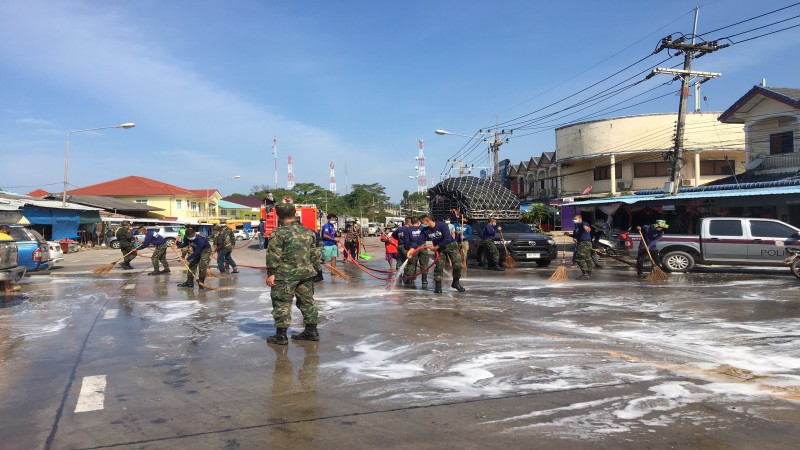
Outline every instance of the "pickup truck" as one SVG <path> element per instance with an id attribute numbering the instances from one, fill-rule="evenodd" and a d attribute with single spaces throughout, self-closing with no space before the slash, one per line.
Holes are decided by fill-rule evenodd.
<path id="1" fill-rule="evenodd" d="M 19 262 L 22 266 L 26 267 L 27 271 L 45 271 L 50 269 L 54 264 L 50 257 L 47 241 L 36 231 L 19 225 L 10 225 L 10 235 L 16 242 L 18 250 Z"/>
<path id="2" fill-rule="evenodd" d="M 502 265 L 506 248 L 515 261 L 519 263 L 534 263 L 540 267 L 547 267 L 553 260 L 557 259 L 557 247 L 553 237 L 533 232 L 529 226 L 521 222 L 509 221 L 497 222 L 502 228 L 504 241 L 500 240 L 494 242 L 500 255 L 500 261 Z M 485 227 L 487 221 L 470 221 L 473 231 L 473 235 L 469 242 L 469 248 L 468 259 L 474 259 L 479 265 L 485 260 L 484 249 L 480 247 L 482 240 L 481 234 Z"/>
<path id="3" fill-rule="evenodd" d="M 12 241 L 0 241 L 0 281 L 8 281 L 15 282 L 24 276 L 27 268 L 18 265 L 18 250 L 16 242 Z"/>
<path id="4" fill-rule="evenodd" d="M 697 265 L 711 266 L 716 265 L 780 266 L 784 264 L 785 252 L 783 247 L 776 245 L 776 241 L 783 242 L 785 246 L 800 249 L 800 229 L 775 219 L 719 217 L 721 218 L 704 218 L 699 221 L 700 235 L 675 235 L 667 233 L 657 242 L 656 247 L 660 254 L 662 269 L 671 272 L 689 272 Z M 636 257 L 641 239 L 637 232 L 630 232 L 625 240 L 625 246 L 630 256 Z"/>

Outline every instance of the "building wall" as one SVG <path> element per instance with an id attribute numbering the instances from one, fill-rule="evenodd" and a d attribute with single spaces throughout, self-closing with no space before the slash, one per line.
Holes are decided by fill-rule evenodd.
<path id="1" fill-rule="evenodd" d="M 775 100 L 765 99 L 748 112 L 745 127 L 747 131 L 747 149 L 748 161 L 770 155 L 770 135 L 782 132 L 794 131 L 794 147 L 795 153 L 800 153 L 800 110 Z"/>
<path id="2" fill-rule="evenodd" d="M 186 221 L 195 222 L 197 218 L 204 217 L 205 205 L 201 198 L 185 196 L 116 196 L 117 199 L 126 201 L 135 202 L 138 200 L 147 200 L 147 205 L 157 207 L 162 209 L 162 211 L 155 211 L 151 214 L 162 217 L 176 217 L 180 221 Z M 180 201 L 181 205 L 179 210 L 176 201 Z M 196 204 L 195 209 L 192 209 L 192 203 Z"/>

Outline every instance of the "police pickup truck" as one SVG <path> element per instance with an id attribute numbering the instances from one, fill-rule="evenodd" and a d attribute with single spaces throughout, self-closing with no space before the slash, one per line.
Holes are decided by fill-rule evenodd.
<path id="1" fill-rule="evenodd" d="M 697 265 L 709 266 L 714 265 L 783 266 L 785 255 L 784 247 L 776 245 L 777 241 L 783 242 L 784 246 L 800 249 L 800 230 L 786 223 L 772 219 L 723 217 L 725 218 L 702 218 L 699 222 L 700 235 L 683 235 L 665 234 L 657 243 L 656 247 L 659 252 L 663 269 L 670 272 L 689 272 Z M 625 246 L 630 256 L 636 257 L 641 239 L 637 232 L 630 232 L 625 242 Z"/>
<path id="2" fill-rule="evenodd" d="M 25 275 L 26 267 L 18 265 L 18 249 L 15 241 L 0 241 L 0 281 L 7 281 L 16 282 Z"/>

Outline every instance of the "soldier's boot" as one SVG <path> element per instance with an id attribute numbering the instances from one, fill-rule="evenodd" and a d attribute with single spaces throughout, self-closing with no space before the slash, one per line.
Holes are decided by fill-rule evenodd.
<path id="1" fill-rule="evenodd" d="M 442 282 L 440 281 L 434 280 L 435 282 L 434 293 L 442 293 Z"/>
<path id="2" fill-rule="evenodd" d="M 160 274 L 167 274 L 171 273 L 169 267 L 165 267 L 164 269 L 160 271 Z"/>
<path id="3" fill-rule="evenodd" d="M 313 279 L 313 282 L 320 282 L 324 280 L 322 270 L 318 271 L 316 275 Z"/>
<path id="4" fill-rule="evenodd" d="M 410 278 L 410 277 L 403 280 L 403 285 L 407 287 L 410 287 L 414 286 L 415 282 L 415 278 Z"/>
<path id="5" fill-rule="evenodd" d="M 293 333 L 291 337 L 295 340 L 320 341 L 319 336 L 317 329 L 317 324 L 306 324 L 303 332 L 297 333 Z"/>
<path id="6" fill-rule="evenodd" d="M 125 261 L 122 267 L 125 270 L 130 270 L 134 269 L 131 265 L 129 261 Z"/>
<path id="7" fill-rule="evenodd" d="M 465 290 L 465 288 L 464 287 L 460 285 L 460 277 L 456 278 L 454 278 L 452 283 L 451 286 L 453 288 L 460 292 L 464 292 Z"/>
<path id="8" fill-rule="evenodd" d="M 581 279 L 582 278 L 590 278 L 591 274 L 591 272 L 589 271 L 582 271 Z"/>
<path id="9" fill-rule="evenodd" d="M 158 275 L 163 272 L 159 271 L 158 267 L 155 267 L 153 271 L 146 274 L 151 276 L 156 275 Z"/>
<path id="10" fill-rule="evenodd" d="M 276 328 L 276 334 L 268 337 L 267 342 L 271 344 L 282 345 L 287 345 L 289 341 L 287 335 L 287 328 Z"/>
<path id="11" fill-rule="evenodd" d="M 505 268 L 502 267 L 496 264 L 491 269 L 495 271 L 505 271 Z"/>
<path id="12" fill-rule="evenodd" d="M 206 277 L 199 277 L 199 281 L 198 284 L 199 290 L 206 290 L 207 288 L 203 286 Z"/>
<path id="13" fill-rule="evenodd" d="M 422 279 L 421 283 L 423 287 L 427 287 L 428 285 L 427 277 L 427 273 L 423 273 L 421 277 Z"/>
<path id="14" fill-rule="evenodd" d="M 177 285 L 178 287 L 182 287 L 193 288 L 194 286 L 194 281 L 192 278 L 188 278 L 185 282 Z"/>

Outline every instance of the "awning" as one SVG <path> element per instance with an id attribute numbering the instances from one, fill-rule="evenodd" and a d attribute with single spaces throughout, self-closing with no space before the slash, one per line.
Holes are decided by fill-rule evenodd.
<path id="1" fill-rule="evenodd" d="M 781 187 L 760 188 L 752 189 L 738 189 L 715 191 L 686 192 L 673 195 L 662 194 L 650 195 L 637 195 L 617 197 L 610 197 L 599 199 L 595 199 L 570 203 L 569 206 L 596 206 L 620 202 L 628 204 L 656 203 L 695 199 L 706 199 L 740 197 L 769 196 L 782 195 L 795 195 L 800 194 L 800 186 L 785 186 Z"/>
<path id="2" fill-rule="evenodd" d="M 32 224 L 37 225 L 52 225 L 52 240 L 58 240 L 64 238 L 77 238 L 79 233 L 77 233 L 80 222 L 80 216 L 79 211 L 73 210 L 64 210 L 45 208 L 41 208 L 33 206 L 25 206 L 22 211 L 23 216 Z"/>
<path id="3" fill-rule="evenodd" d="M 98 211 L 80 211 L 79 218 L 80 216 L 80 224 L 87 224 L 100 223 L 101 219 Z"/>

